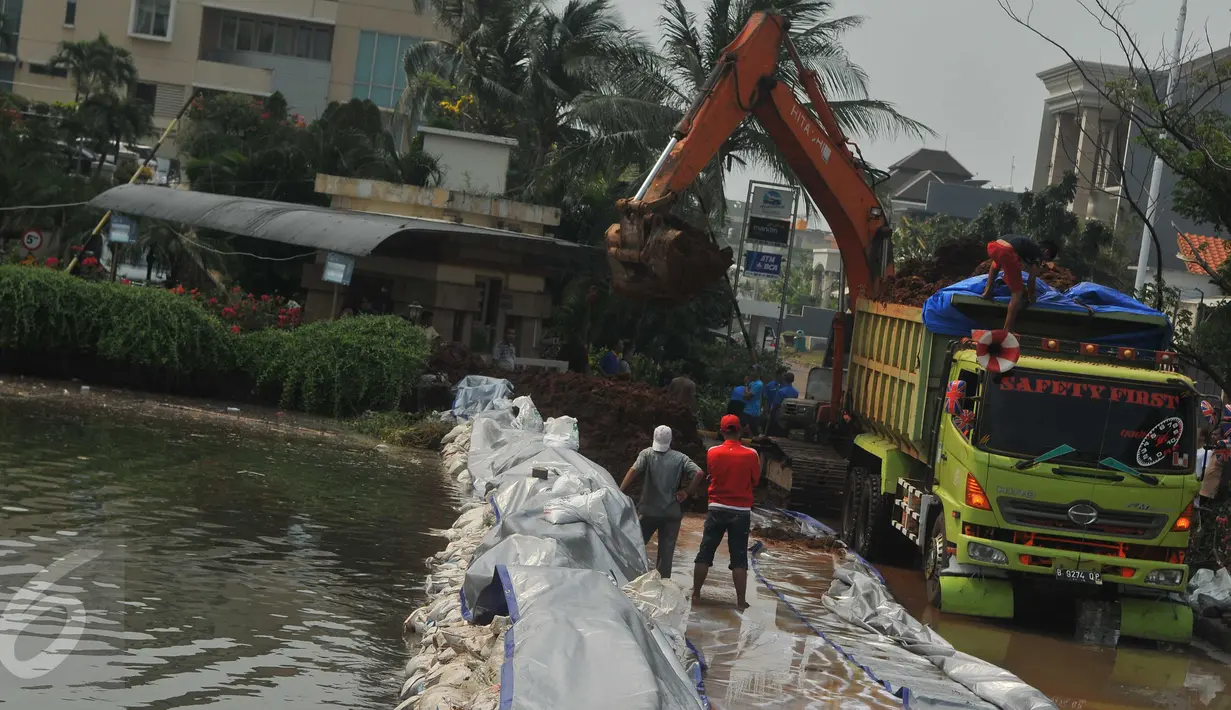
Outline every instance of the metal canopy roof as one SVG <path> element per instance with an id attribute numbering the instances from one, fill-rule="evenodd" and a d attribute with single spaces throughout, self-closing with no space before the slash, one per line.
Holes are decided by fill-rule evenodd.
<path id="1" fill-rule="evenodd" d="M 103 192 L 90 201 L 91 206 L 127 215 L 142 216 L 315 249 L 333 251 L 356 256 L 378 255 L 431 257 L 446 244 L 492 247 L 513 252 L 551 257 L 594 259 L 602 256 L 599 250 L 559 239 L 430 219 L 376 214 L 200 192 L 148 185 L 122 185 Z"/>

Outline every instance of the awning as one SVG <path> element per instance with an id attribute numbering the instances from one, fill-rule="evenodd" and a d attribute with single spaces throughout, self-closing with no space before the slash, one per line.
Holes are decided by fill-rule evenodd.
<path id="1" fill-rule="evenodd" d="M 549 258 L 553 261 L 579 259 L 598 262 L 603 255 L 598 249 L 558 239 L 438 220 L 368 213 L 146 185 L 122 185 L 103 192 L 90 201 L 91 206 L 127 215 L 146 217 L 320 250 L 327 250 L 356 256 L 381 255 L 431 259 L 447 246 L 459 248 L 476 247 Z"/>

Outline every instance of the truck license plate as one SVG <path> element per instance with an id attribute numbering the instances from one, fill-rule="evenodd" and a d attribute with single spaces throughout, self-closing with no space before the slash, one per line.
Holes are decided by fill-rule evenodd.
<path id="1" fill-rule="evenodd" d="M 1081 570 L 1058 568 L 1054 570 L 1056 579 L 1064 581 L 1090 584 L 1101 585 L 1101 572 L 1089 570 Z"/>

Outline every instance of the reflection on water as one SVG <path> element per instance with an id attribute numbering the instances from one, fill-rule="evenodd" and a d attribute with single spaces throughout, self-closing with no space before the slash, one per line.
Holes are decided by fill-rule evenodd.
<path id="1" fill-rule="evenodd" d="M 1117 649 L 1079 645 L 1062 632 L 1040 633 L 1035 625 L 972 618 L 936 612 L 927 605 L 921 575 L 919 571 L 880 567 L 897 599 L 917 618 L 933 627 L 958 649 L 1008 669 L 1052 698 L 1060 708 L 1095 708 L 1106 709 L 1166 708 L 1176 710 L 1231 709 L 1231 666 L 1226 658 L 1212 651 L 1207 653 L 1199 642 L 1192 647 L 1166 647 L 1125 639 Z"/>
<path id="2" fill-rule="evenodd" d="M 70 416 L 25 403 L 0 400 L 0 604 L 7 605 L 0 620 L 0 700 L 24 708 L 95 707 L 166 708 L 205 705 L 230 708 L 264 708 L 270 704 L 296 703 L 303 707 L 387 708 L 396 703 L 398 675 L 407 655 L 399 634 L 401 618 L 420 601 L 424 558 L 443 545 L 425 531 L 451 524 L 455 494 L 436 470 L 435 455 L 412 456 L 343 448 L 318 441 L 188 429 L 174 425 L 113 421 L 103 415 Z"/>

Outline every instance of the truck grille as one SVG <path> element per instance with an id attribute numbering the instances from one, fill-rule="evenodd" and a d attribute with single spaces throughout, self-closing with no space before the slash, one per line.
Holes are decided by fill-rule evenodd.
<path id="1" fill-rule="evenodd" d="M 808 400 L 793 400 L 789 399 L 782 402 L 780 413 L 781 416 L 791 418 L 815 413 L 817 402 Z"/>
<path id="2" fill-rule="evenodd" d="M 1135 539 L 1153 539 L 1161 533 L 1168 520 L 1166 515 L 1102 509 L 1092 503 L 1083 501 L 1066 504 L 1043 502 L 1023 499 L 1002 497 L 997 500 L 1002 518 L 1010 525 L 1047 530 L 1061 530 Z M 1091 506 L 1098 513 L 1096 521 L 1087 525 L 1078 524 L 1069 518 L 1069 509 L 1078 504 Z"/>

